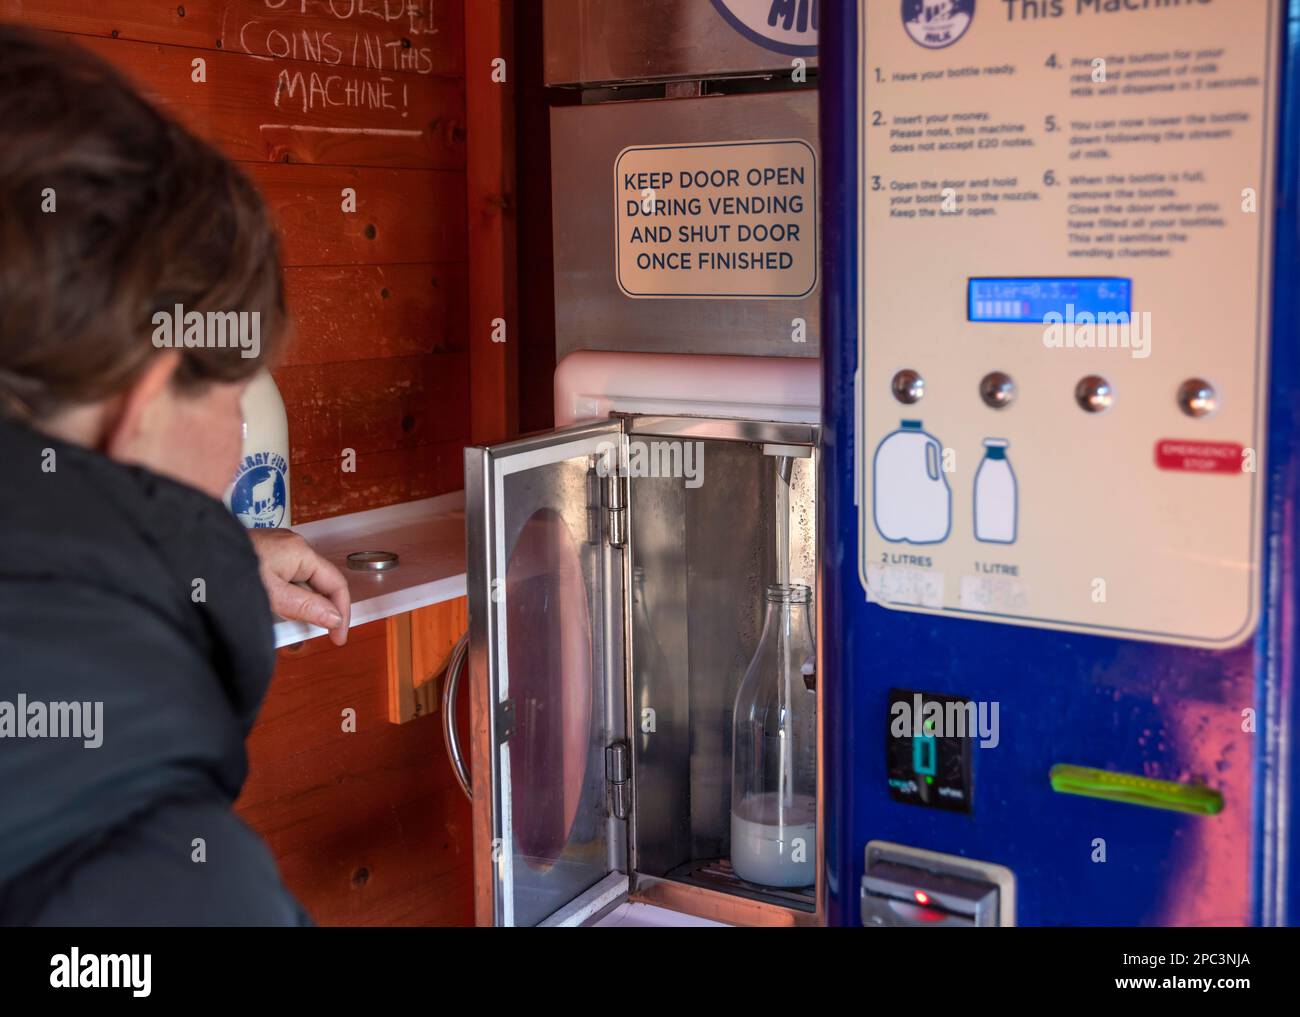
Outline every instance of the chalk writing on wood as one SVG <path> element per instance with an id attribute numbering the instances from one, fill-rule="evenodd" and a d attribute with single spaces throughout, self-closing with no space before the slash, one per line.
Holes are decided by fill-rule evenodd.
<path id="1" fill-rule="evenodd" d="M 261 0 L 266 12 L 242 22 L 236 32 L 235 49 L 255 58 L 275 63 L 278 71 L 273 99 L 276 109 L 304 113 L 339 108 L 370 110 L 406 118 L 410 107 L 410 83 L 402 79 L 407 75 L 431 75 L 435 69 L 435 53 L 428 40 L 439 33 L 433 0 Z M 319 70 L 302 64 L 319 64 Z"/>

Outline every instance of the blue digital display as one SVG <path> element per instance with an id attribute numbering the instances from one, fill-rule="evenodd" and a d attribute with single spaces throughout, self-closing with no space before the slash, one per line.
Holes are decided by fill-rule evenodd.
<path id="1" fill-rule="evenodd" d="M 1049 314 L 1060 315 L 1060 321 L 1076 321 L 1081 313 L 1093 316 L 1131 313 L 1132 279 L 1115 277 L 1006 277 L 1002 278 L 970 278 L 968 288 L 968 320 L 972 322 L 1045 323 Z"/>

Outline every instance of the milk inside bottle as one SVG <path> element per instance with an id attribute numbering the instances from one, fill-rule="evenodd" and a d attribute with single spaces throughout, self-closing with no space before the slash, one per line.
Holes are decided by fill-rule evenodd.
<path id="1" fill-rule="evenodd" d="M 772 887 L 802 887 L 815 883 L 816 801 L 813 795 L 797 795 L 784 804 L 779 791 L 747 796 L 741 803 L 733 803 L 731 826 L 731 861 L 737 875 L 749 882 Z"/>
<path id="2" fill-rule="evenodd" d="M 736 695 L 733 720 L 733 771 L 731 813 L 731 864 L 739 878 L 759 885 L 788 888 L 809 886 L 815 882 L 816 836 L 816 656 L 810 622 L 811 591 L 804 585 L 775 584 L 766 590 L 767 612 L 760 643 Z"/>

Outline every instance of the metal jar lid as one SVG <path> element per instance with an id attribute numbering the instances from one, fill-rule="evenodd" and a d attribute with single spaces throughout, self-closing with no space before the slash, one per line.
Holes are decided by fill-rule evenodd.
<path id="1" fill-rule="evenodd" d="M 384 551 L 360 551 L 347 554 L 347 564 L 349 569 L 360 571 L 383 571 L 395 568 L 399 565 L 399 556 L 395 553 Z"/>

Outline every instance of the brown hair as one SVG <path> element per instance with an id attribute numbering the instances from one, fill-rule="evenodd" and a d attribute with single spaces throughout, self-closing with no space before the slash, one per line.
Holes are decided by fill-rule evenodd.
<path id="1" fill-rule="evenodd" d="M 62 407 L 105 398 L 129 388 L 155 354 L 153 314 L 182 304 L 185 311 L 260 311 L 262 357 L 244 357 L 239 348 L 182 348 L 175 384 L 186 389 L 247 378 L 274 352 L 284 330 L 285 311 L 277 240 L 264 204 L 251 183 L 231 162 L 142 99 L 113 68 L 77 45 L 48 41 L 33 32 L 0 25 L 0 411 L 39 419 Z M 51 191 L 56 211 L 42 211 Z"/>

